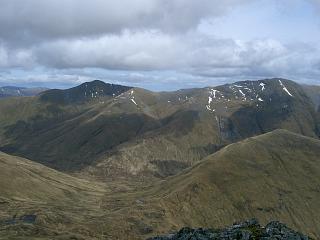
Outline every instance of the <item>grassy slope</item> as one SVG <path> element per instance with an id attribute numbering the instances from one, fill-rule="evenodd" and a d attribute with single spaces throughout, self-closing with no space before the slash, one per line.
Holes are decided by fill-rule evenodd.
<path id="1" fill-rule="evenodd" d="M 28 98 L 6 99 L 0 102 L 0 108 L 1 114 L 0 118 L 1 128 L 0 142 L 4 151 L 27 157 L 55 168 L 64 170 L 68 169 L 79 168 L 83 165 L 90 164 L 100 153 L 109 149 L 120 143 L 124 142 L 136 135 L 149 129 L 157 126 L 157 121 L 146 115 L 130 109 L 131 105 L 118 107 L 107 99 L 105 105 L 98 102 L 83 104 L 78 104 L 62 105 L 40 101 L 38 97 Z"/>
<path id="2" fill-rule="evenodd" d="M 36 200 L 42 202 L 53 202 L 58 200 L 62 202 L 72 202 L 74 198 L 80 197 L 81 192 L 96 192 L 102 190 L 101 186 L 90 183 L 84 180 L 81 180 L 59 172 L 36 163 L 22 158 L 11 156 L 4 153 L 0 152 L 0 182 L 1 196 L 5 198 L 9 197 L 14 199 L 18 199 L 22 201 Z"/>
<path id="3" fill-rule="evenodd" d="M 291 226 L 309 233 L 315 236 L 320 236 L 320 208 L 319 204 L 320 194 L 320 140 L 304 137 L 282 130 L 278 130 L 267 134 L 245 140 L 241 142 L 227 146 L 217 153 L 210 156 L 196 166 L 180 175 L 172 178 L 162 184 L 154 193 L 160 197 L 163 207 L 170 217 L 168 219 L 173 225 L 206 226 L 220 226 L 232 223 L 233 221 L 253 217 L 259 218 L 262 222 L 277 219 L 287 223 Z"/>
<path id="4" fill-rule="evenodd" d="M 93 223 L 86 218 L 89 216 L 99 215 L 99 203 L 102 197 L 108 190 L 104 185 L 75 178 L 51 169 L 37 163 L 21 158 L 8 155 L 0 152 L 0 239 L 52 239 L 56 237 L 59 239 L 70 239 L 78 236 L 80 240 L 82 234 L 80 228 L 85 232 L 88 228 L 97 223 Z M 24 215 L 35 214 L 37 217 L 35 224 L 7 224 L 2 221 L 11 220 L 15 216 L 19 218 Z"/>
<path id="5" fill-rule="evenodd" d="M 278 219 L 303 232 L 319 237 L 320 233 L 319 205 L 320 191 L 319 187 L 320 177 L 320 141 L 283 130 L 279 130 L 252 138 L 228 146 L 205 159 L 195 166 L 174 177 L 148 187 L 143 187 L 138 183 L 130 183 L 135 187 L 128 187 L 128 183 L 118 182 L 108 183 L 104 186 L 94 182 L 82 181 L 23 159 L 1 154 L 1 181 L 0 221 L 16 214 L 37 214 L 38 218 L 36 224 L 23 224 L 4 226 L 0 224 L 0 237 L 10 236 L 14 239 L 74 239 L 142 239 L 186 226 L 218 227 L 228 225 L 235 221 L 253 217 L 259 218 L 262 223 L 271 220 Z M 13 175 L 23 177 L 11 179 Z"/>

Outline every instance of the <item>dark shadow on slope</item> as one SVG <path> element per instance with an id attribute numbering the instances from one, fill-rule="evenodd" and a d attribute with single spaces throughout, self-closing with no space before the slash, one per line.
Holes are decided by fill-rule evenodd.
<path id="1" fill-rule="evenodd" d="M 55 123 L 53 119 L 49 119 L 37 118 L 30 121 L 20 121 L 15 124 L 8 127 L 5 134 L 8 139 L 11 139 L 11 143 L 1 147 L 0 150 L 8 153 L 28 158 L 59 170 L 68 171 L 72 171 L 81 169 L 89 165 L 97 159 L 102 154 L 131 139 L 146 132 L 160 127 L 161 125 L 158 121 L 148 116 L 141 114 L 115 114 L 110 116 L 104 115 L 98 115 L 91 112 L 88 119 L 88 115 L 82 116 L 78 116 L 67 121 L 59 121 Z"/>
<path id="2" fill-rule="evenodd" d="M 190 164 L 179 161 L 173 160 L 154 160 L 150 161 L 150 163 L 156 166 L 157 170 L 155 173 L 155 176 L 160 178 L 164 178 L 178 174 L 178 173 L 187 168 L 190 167 Z"/>

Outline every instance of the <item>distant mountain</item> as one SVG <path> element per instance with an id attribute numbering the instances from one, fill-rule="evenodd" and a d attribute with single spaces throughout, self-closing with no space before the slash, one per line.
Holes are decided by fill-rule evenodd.
<path id="1" fill-rule="evenodd" d="M 114 84 L 110 84 L 97 80 L 85 83 L 84 83 L 76 87 L 65 90 L 54 89 L 43 92 L 40 97 L 40 100 L 53 103 L 61 104 L 65 104 L 82 103 L 88 101 L 94 101 L 101 100 L 101 101 L 105 98 L 115 97 L 131 89 L 132 87 L 123 86 Z"/>
<path id="2" fill-rule="evenodd" d="M 3 86 L 5 87 L 0 87 L 0 98 L 12 97 L 27 96 L 34 96 L 44 91 L 49 90 L 46 88 L 28 88 L 9 86 Z"/>
<path id="3" fill-rule="evenodd" d="M 161 116 L 161 126 L 153 131 L 145 133 L 116 147 L 117 148 L 100 157 L 94 166 L 90 165 L 86 170 L 90 174 L 101 176 L 125 174 L 139 176 L 149 174 L 159 177 L 165 177 L 175 174 L 185 168 L 192 165 L 206 156 L 233 142 L 281 128 L 305 135 L 317 138 L 319 137 L 319 115 L 315 112 L 313 104 L 300 86 L 294 82 L 282 79 L 271 79 L 267 80 L 239 82 L 212 88 L 181 90 L 176 92 L 155 94 L 139 91 L 135 91 L 138 106 L 143 110 L 147 109 L 150 113 L 150 105 L 144 99 L 152 102 L 153 116 Z"/>
<path id="4" fill-rule="evenodd" d="M 319 119 L 313 103 L 300 85 L 286 79 L 268 79 L 257 81 L 246 81 L 222 86 L 157 93 L 138 88 L 108 84 L 97 80 L 68 90 L 50 90 L 30 99 L 10 99 L 0 102 L 0 124 L 0 150 L 25 157 L 63 171 L 82 171 L 82 173 L 101 177 L 112 177 L 127 176 L 163 178 L 176 173 L 229 144 L 250 137 L 281 128 L 315 138 L 319 137 Z"/>

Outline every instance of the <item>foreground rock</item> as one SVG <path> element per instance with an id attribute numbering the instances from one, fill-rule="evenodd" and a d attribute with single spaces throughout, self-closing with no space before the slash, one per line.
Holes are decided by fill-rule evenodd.
<path id="1" fill-rule="evenodd" d="M 287 227 L 286 225 L 276 221 L 268 223 L 264 228 L 259 224 L 257 220 L 252 219 L 245 222 L 237 223 L 230 227 L 223 229 L 218 230 L 197 228 L 199 229 L 183 228 L 177 233 L 171 234 L 164 236 L 160 236 L 148 239 L 149 240 L 310 240 L 313 239 L 293 230 Z"/>

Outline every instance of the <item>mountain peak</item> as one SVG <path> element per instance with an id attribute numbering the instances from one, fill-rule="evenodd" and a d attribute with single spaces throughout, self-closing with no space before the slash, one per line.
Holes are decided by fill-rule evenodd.
<path id="1" fill-rule="evenodd" d="M 99 87 L 103 86 L 114 85 L 111 83 L 107 83 L 103 81 L 99 80 L 92 80 L 94 81 L 85 82 L 73 88 L 75 88 L 85 86 L 96 87 L 101 86 Z"/>
<path id="2" fill-rule="evenodd" d="M 99 80 L 95 80 L 90 82 L 86 82 L 78 86 L 68 89 L 64 90 L 60 90 L 56 89 L 50 90 L 43 93 L 40 98 L 41 100 L 63 104 L 76 103 L 80 103 L 95 100 L 102 98 L 109 97 L 115 97 L 133 88 L 131 87 L 108 83 Z"/>
<path id="3" fill-rule="evenodd" d="M 216 102 L 229 102 L 232 100 L 245 102 L 249 103 L 253 103 L 257 105 L 257 107 L 264 103 L 278 101 L 283 100 L 294 99 L 298 95 L 300 96 L 303 91 L 299 85 L 292 81 L 280 78 L 274 78 L 270 79 L 266 79 L 255 81 L 241 81 L 223 85 L 215 87 L 211 87 L 207 88 L 209 92 L 207 109 L 211 111 L 212 107 L 211 104 L 214 104 Z"/>

